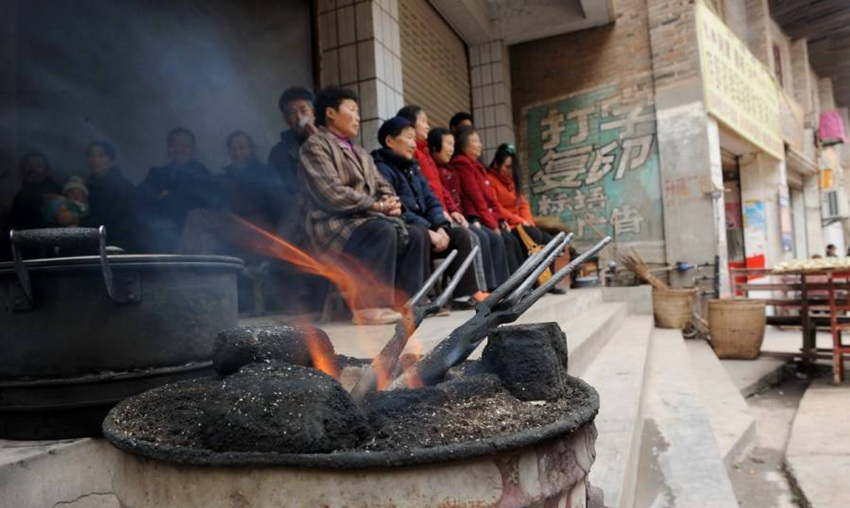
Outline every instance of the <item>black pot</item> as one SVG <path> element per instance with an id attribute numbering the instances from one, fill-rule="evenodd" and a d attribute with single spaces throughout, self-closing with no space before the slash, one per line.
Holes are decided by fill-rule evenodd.
<path id="1" fill-rule="evenodd" d="M 218 256 L 130 255 L 107 255 L 104 229 L 73 228 L 12 232 L 14 263 L 0 263 L 0 404 L 0 437 L 43 439 L 97 434 L 100 421 L 110 407 L 125 397 L 175 380 L 209 373 L 213 340 L 220 329 L 237 326 L 237 273 L 244 267 L 241 259 Z M 23 260 L 20 249 L 42 248 L 47 245 L 74 250 L 97 250 L 99 255 Z"/>

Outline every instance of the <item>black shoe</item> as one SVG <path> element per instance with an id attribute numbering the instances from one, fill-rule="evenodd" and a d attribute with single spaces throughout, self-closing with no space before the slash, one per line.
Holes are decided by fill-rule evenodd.
<path id="1" fill-rule="evenodd" d="M 566 294 L 568 292 L 563 288 L 559 287 L 555 286 L 556 287 L 552 287 L 548 292 L 549 294 L 562 295 Z"/>

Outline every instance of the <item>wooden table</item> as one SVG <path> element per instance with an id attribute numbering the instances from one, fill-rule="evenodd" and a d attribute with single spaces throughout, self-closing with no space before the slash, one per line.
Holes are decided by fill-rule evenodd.
<path id="1" fill-rule="evenodd" d="M 791 355 L 808 362 L 815 358 L 831 357 L 833 364 L 833 377 L 835 383 L 841 383 L 844 378 L 844 355 L 850 354 L 850 345 L 842 344 L 842 332 L 850 328 L 850 316 L 845 315 L 850 309 L 850 269 L 843 268 L 814 271 L 785 272 L 778 274 L 769 269 L 730 269 L 734 294 L 748 297 L 751 291 L 769 291 L 773 293 L 770 298 L 764 299 L 766 304 L 778 308 L 799 309 L 799 316 L 768 316 L 767 323 L 773 325 L 799 325 L 802 329 L 803 338 L 800 353 Z M 828 327 L 832 336 L 832 349 L 817 348 L 816 335 L 818 327 L 824 328 Z M 770 278 L 766 282 L 752 283 L 753 278 Z"/>

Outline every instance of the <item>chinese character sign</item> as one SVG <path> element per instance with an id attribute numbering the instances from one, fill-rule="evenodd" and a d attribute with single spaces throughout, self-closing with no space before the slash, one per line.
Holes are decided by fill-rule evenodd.
<path id="1" fill-rule="evenodd" d="M 784 159 L 784 149 L 778 87 L 767 69 L 717 16 L 702 1 L 696 4 L 698 40 L 706 106 L 708 112 L 737 133 L 780 160 Z"/>
<path id="2" fill-rule="evenodd" d="M 527 127 L 528 165 L 531 201 L 535 215 L 558 216 L 580 239 L 593 240 L 609 234 L 622 241 L 647 241 L 663 239 L 660 179 L 654 108 L 651 103 L 622 103 L 615 85 L 572 95 L 557 101 L 527 108 L 525 114 Z"/>

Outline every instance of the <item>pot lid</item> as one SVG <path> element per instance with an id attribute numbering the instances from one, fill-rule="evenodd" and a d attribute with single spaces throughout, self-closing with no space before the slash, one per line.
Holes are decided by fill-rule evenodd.
<path id="1" fill-rule="evenodd" d="M 170 267 L 198 267 L 202 266 L 240 270 L 246 265 L 242 259 L 230 256 L 208 255 L 139 254 L 109 254 L 107 258 L 110 266 L 124 266 L 143 267 L 147 266 Z M 70 267 L 101 268 L 101 258 L 96 255 L 30 259 L 22 261 L 28 269 Z M 14 262 L 1 262 L 0 267 L 0 272 L 14 271 Z"/>

